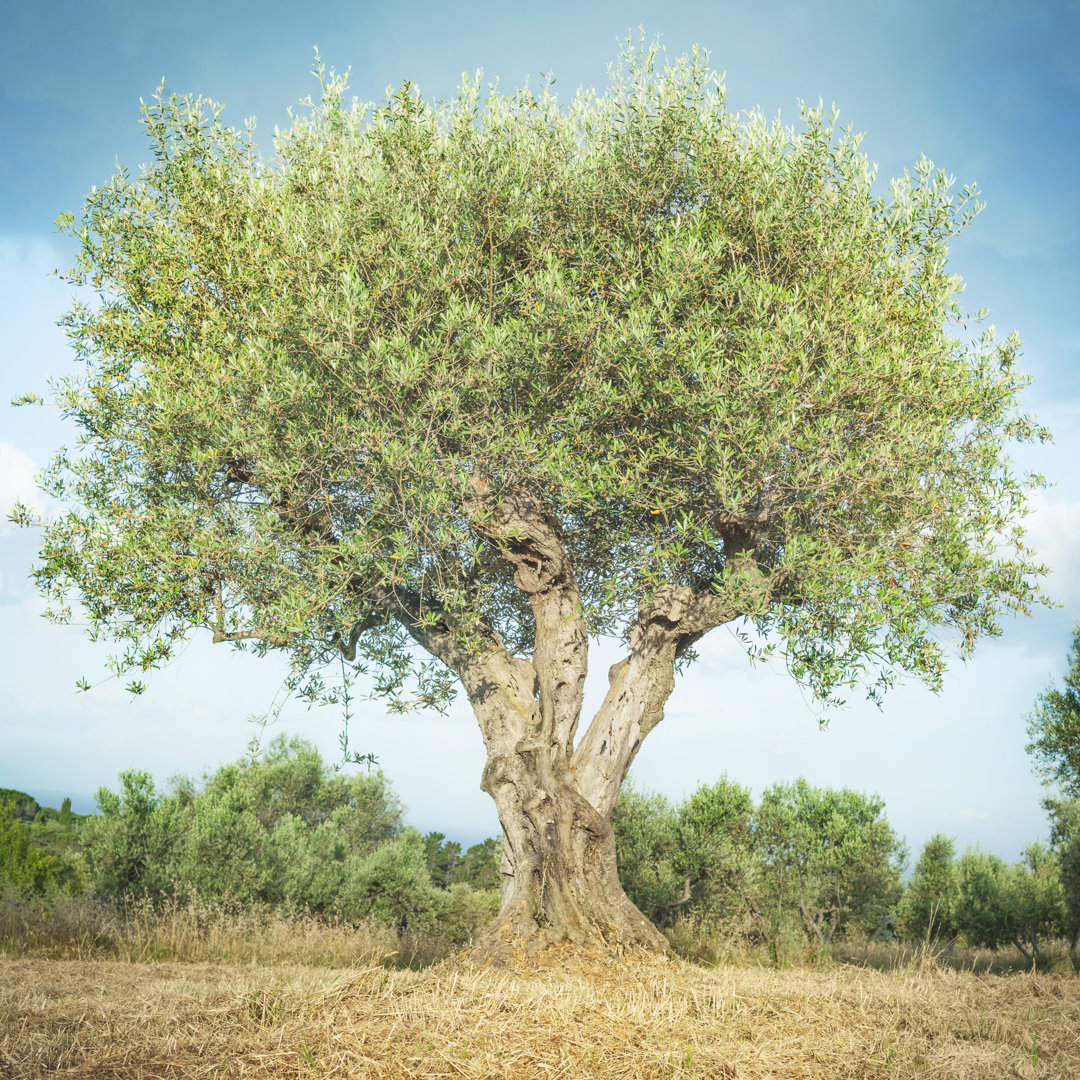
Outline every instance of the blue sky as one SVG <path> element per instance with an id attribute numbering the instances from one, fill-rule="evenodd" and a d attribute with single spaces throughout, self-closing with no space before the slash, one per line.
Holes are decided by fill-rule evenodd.
<path id="1" fill-rule="evenodd" d="M 564 101 L 581 85 L 602 89 L 620 37 L 640 26 L 675 56 L 700 43 L 726 77 L 729 107 L 797 119 L 799 99 L 837 104 L 842 122 L 868 133 L 863 148 L 886 182 L 925 154 L 963 183 L 978 182 L 987 208 L 953 250 L 952 269 L 965 277 L 969 307 L 987 306 L 1001 333 L 1018 330 L 1025 342 L 1023 364 L 1036 377 L 1026 401 L 1056 433 L 1053 446 L 1017 450 L 1017 467 L 1041 470 L 1056 484 L 1032 504 L 1031 536 L 1054 571 L 1047 585 L 1064 607 L 1007 623 L 1001 639 L 984 643 L 971 663 L 954 666 L 939 697 L 912 683 L 894 692 L 882 711 L 856 703 L 819 732 L 813 709 L 778 667 L 750 669 L 729 633 L 713 632 L 636 762 L 637 783 L 677 798 L 725 772 L 759 792 L 770 783 L 804 774 L 812 782 L 878 792 L 914 851 L 936 830 L 1015 859 L 1025 844 L 1046 834 L 1038 786 L 1025 755 L 1024 714 L 1051 677 L 1060 677 L 1080 602 L 1080 336 L 1074 316 L 1079 279 L 1080 3 L 872 2 L 646 3 L 448 4 L 289 3 L 152 5 L 105 2 L 6 5 L 0 20 L 0 93 L 5 121 L 0 166 L 0 509 L 32 494 L 32 474 L 73 433 L 52 412 L 8 409 L 7 400 L 73 368 L 57 319 L 71 290 L 47 274 L 72 258 L 50 223 L 110 176 L 117 159 L 134 169 L 144 159 L 137 110 L 165 76 L 171 89 L 224 101 L 226 119 L 237 126 L 255 114 L 267 153 L 273 126 L 287 123 L 286 108 L 317 88 L 309 73 L 316 44 L 328 65 L 351 70 L 352 91 L 363 100 L 380 100 L 386 87 L 411 78 L 428 98 L 448 98 L 462 75 L 479 69 L 508 90 L 551 70 Z M 43 621 L 25 571 L 34 558 L 34 537 L 0 525 L 0 786 L 85 798 L 124 767 L 146 767 L 162 782 L 177 771 L 194 775 L 241 755 L 255 730 L 245 719 L 272 706 L 284 671 L 279 664 L 234 655 L 199 639 L 134 702 L 116 683 L 76 696 L 77 677 L 101 678 L 105 648 Z M 497 830 L 493 808 L 478 787 L 483 760 L 479 731 L 464 705 L 445 717 L 390 718 L 366 703 L 352 724 L 353 746 L 376 753 L 418 824 L 470 842 Z M 303 733 L 333 757 L 341 716 L 288 703 L 269 732 Z M 590 665 L 594 704 L 614 653 L 601 644 Z"/>

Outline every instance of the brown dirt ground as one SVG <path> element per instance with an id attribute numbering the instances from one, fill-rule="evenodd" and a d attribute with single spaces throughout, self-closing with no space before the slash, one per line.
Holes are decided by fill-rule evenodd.
<path id="1" fill-rule="evenodd" d="M 0 958 L 0 1078 L 66 1077 L 82 1080 L 170 1078 L 469 1078 L 473 1080 L 559 1080 L 563 1078 L 784 1078 L 945 1077 L 969 1080 L 1003 1077 L 1080 1079 L 1080 978 L 1060 975 L 972 975 L 928 965 L 891 973 L 839 965 L 817 969 L 699 968 L 678 961 L 597 958 L 557 951 L 517 970 L 478 968 L 461 959 L 418 972 L 371 967 L 331 971 L 316 968 Z"/>

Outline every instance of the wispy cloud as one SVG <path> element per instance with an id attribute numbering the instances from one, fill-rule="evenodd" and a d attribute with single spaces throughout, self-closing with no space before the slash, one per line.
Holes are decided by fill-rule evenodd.
<path id="1" fill-rule="evenodd" d="M 1040 491 L 1031 500 L 1031 511 L 1026 519 L 1027 539 L 1051 569 L 1045 590 L 1054 598 L 1069 606 L 1080 603 L 1080 503 L 1064 501 L 1050 502 Z"/>

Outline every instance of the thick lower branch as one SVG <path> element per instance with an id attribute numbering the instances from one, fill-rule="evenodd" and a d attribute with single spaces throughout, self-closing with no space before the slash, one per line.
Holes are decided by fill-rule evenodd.
<path id="1" fill-rule="evenodd" d="M 663 718 L 665 705 L 675 686 L 675 662 L 682 653 L 709 630 L 747 612 L 745 602 L 748 597 L 753 607 L 767 600 L 767 581 L 749 560 L 742 560 L 729 576 L 739 585 L 740 602 L 734 604 L 728 596 L 710 592 L 696 593 L 687 586 L 663 586 L 649 602 L 641 605 L 637 623 L 631 635 L 629 656 L 609 670 L 610 686 L 604 701 L 574 753 L 572 766 L 580 790 L 605 819 L 609 818 L 622 783 L 645 738 Z"/>
<path id="2" fill-rule="evenodd" d="M 470 478 L 466 507 L 474 531 L 490 543 L 514 568 L 514 583 L 528 596 L 535 620 L 536 632 L 533 662 L 538 678 L 541 721 L 554 740 L 562 744 L 569 755 L 580 715 L 587 668 L 588 645 L 578 585 L 564 547 L 557 523 L 545 516 L 538 501 L 523 488 L 497 494 L 491 493 L 487 479 L 477 471 Z"/>
<path id="3" fill-rule="evenodd" d="M 622 783 L 646 736 L 663 718 L 665 704 L 674 687 L 675 642 L 670 642 L 656 651 L 637 651 L 611 668 L 609 675 L 610 685 L 603 703 L 574 752 L 573 768 L 580 790 L 605 820 L 609 819 Z"/>

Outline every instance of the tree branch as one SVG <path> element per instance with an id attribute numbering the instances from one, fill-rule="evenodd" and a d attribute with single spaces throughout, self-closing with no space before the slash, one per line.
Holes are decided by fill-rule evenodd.
<path id="1" fill-rule="evenodd" d="M 610 669 L 608 694 L 573 754 L 572 764 L 581 792 L 604 817 L 610 816 L 622 782 L 644 739 L 664 717 L 664 708 L 675 684 L 675 660 L 710 630 L 741 616 L 766 611 L 772 595 L 772 580 L 748 554 L 729 558 L 724 577 L 731 585 L 722 592 L 696 591 L 687 586 L 664 585 L 649 601 L 642 603 L 630 642 L 630 655 Z"/>
<path id="2" fill-rule="evenodd" d="M 339 632 L 335 632 L 330 639 L 331 643 L 337 647 L 344 659 L 351 662 L 355 660 L 357 644 L 363 633 L 377 625 L 385 616 L 384 612 L 375 610 L 371 612 L 364 618 L 354 623 L 346 640 Z"/>
<path id="3" fill-rule="evenodd" d="M 514 583 L 528 596 L 536 624 L 533 664 L 538 679 L 542 730 L 570 754 L 580 714 L 587 668 L 588 639 L 582 614 L 580 592 L 556 523 L 545 516 L 538 501 L 521 487 L 498 496 L 491 492 L 486 478 L 476 470 L 470 476 L 465 505 L 473 531 L 491 544 L 514 569 Z"/>
<path id="4" fill-rule="evenodd" d="M 223 591 L 222 579 L 218 577 L 213 596 L 213 603 L 215 614 L 215 620 L 213 630 L 213 643 L 233 642 L 243 640 L 260 640 L 265 641 L 272 645 L 279 646 L 286 644 L 282 639 L 266 631 L 255 629 L 229 632 L 225 631 Z"/>

